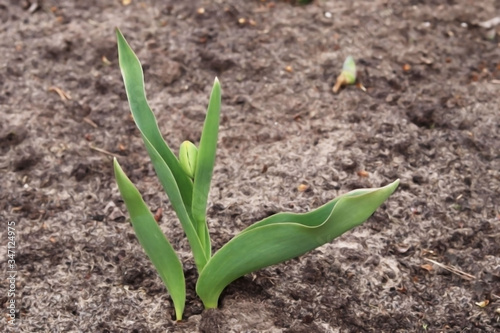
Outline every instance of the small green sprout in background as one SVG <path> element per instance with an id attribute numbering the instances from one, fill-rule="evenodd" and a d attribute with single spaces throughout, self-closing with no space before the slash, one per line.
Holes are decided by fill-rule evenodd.
<path id="1" fill-rule="evenodd" d="M 352 56 L 348 56 L 345 60 L 343 64 L 343 66 L 341 74 L 337 77 L 336 82 L 332 90 L 335 94 L 339 91 L 342 86 L 355 84 L 356 80 L 356 65 L 354 60 Z"/>
<path id="2" fill-rule="evenodd" d="M 215 159 L 220 114 L 221 92 L 219 81 L 215 79 L 198 148 L 192 143 L 187 141 L 182 144 L 177 158 L 162 137 L 154 115 L 149 106 L 145 95 L 144 80 L 141 63 L 117 28 L 119 62 L 131 111 L 159 179 L 179 219 L 190 245 L 199 275 L 196 287 L 196 292 L 206 308 L 216 308 L 221 293 L 228 284 L 247 273 L 294 258 L 325 244 L 368 219 L 373 213 L 397 188 L 399 180 L 380 188 L 355 190 L 345 194 L 310 212 L 301 214 L 287 213 L 278 213 L 254 224 L 245 229 L 224 245 L 213 256 L 206 215 L 208 196 Z M 114 170 L 118 187 L 130 215 L 132 225 L 139 241 L 158 272 L 172 298 L 177 319 L 181 321 L 186 299 L 185 283 L 182 265 L 171 245 L 159 227 L 139 192 L 122 170 L 118 162 L 114 158 Z"/>

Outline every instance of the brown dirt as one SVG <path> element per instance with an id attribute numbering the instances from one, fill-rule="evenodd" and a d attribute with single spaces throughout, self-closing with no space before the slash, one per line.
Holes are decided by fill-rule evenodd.
<path id="1" fill-rule="evenodd" d="M 11 331 L 32 332 L 498 332 L 500 328 L 500 97 L 500 27 L 484 28 L 479 23 L 500 15 L 500 2 L 493 0 L 427 0 L 317 1 L 305 7 L 279 1 L 133 1 L 126 7 L 119 1 L 30 1 L 0 0 L 0 96 L 1 242 L 7 249 L 7 221 L 17 222 L 17 324 Z M 250 223 L 279 211 L 305 212 L 353 188 L 379 186 L 401 177 L 401 188 L 362 226 L 307 255 L 241 278 L 225 290 L 218 310 L 204 311 L 194 292 L 195 273 L 186 240 L 158 182 L 129 113 L 119 69 L 113 27 L 120 27 L 144 64 L 149 99 L 168 142 L 175 150 L 184 139 L 198 140 L 212 80 L 218 75 L 223 87 L 223 116 L 209 215 L 215 250 Z M 188 302 L 183 323 L 173 323 L 170 298 L 134 236 L 112 175 L 111 155 L 115 154 L 154 212 L 163 207 L 162 227 L 181 255 L 188 279 Z M 347 55 L 355 56 L 366 93 L 351 85 L 336 95 L 330 91 Z M 2 317 L 6 317 L 7 285 L 3 277 L 0 290 Z M 457 268 L 472 278 L 451 272 L 426 259 Z M 1 272 L 7 272 L 7 250 L 1 250 Z M 296 189 L 301 183 L 309 186 L 304 193 Z M 483 309 L 475 303 L 489 300 Z"/>

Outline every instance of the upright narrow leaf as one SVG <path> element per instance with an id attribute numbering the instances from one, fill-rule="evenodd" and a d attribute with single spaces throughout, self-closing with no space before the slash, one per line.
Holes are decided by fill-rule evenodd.
<path id="1" fill-rule="evenodd" d="M 213 87 L 210 98 L 205 121 L 198 150 L 198 155 L 194 179 L 192 208 L 193 216 L 197 231 L 200 239 L 203 243 L 205 250 L 209 258 L 211 255 L 211 250 L 210 239 L 208 231 L 208 227 L 206 221 L 206 213 L 209 191 L 214 167 L 218 134 L 221 99 L 221 91 L 218 79 L 216 77 Z"/>
<path id="2" fill-rule="evenodd" d="M 176 157 L 163 139 L 154 114 L 151 110 L 147 102 L 144 84 L 144 77 L 141 65 L 139 60 L 119 30 L 116 28 L 116 33 L 118 45 L 119 62 L 131 111 L 136 124 L 143 136 L 147 138 L 171 170 L 181 193 L 183 201 L 189 213 L 191 211 L 192 191 L 192 182 L 182 170 Z"/>
<path id="3" fill-rule="evenodd" d="M 193 196 L 193 183 L 182 169 L 179 162 L 163 139 L 159 130 L 156 119 L 147 102 L 144 87 L 144 79 L 141 64 L 119 30 L 116 30 L 118 43 L 119 59 L 120 65 L 131 110 L 136 124 L 140 131 L 147 150 L 163 187 L 168 196 L 188 238 L 198 270 L 203 268 L 208 259 L 205 246 L 206 242 L 204 238 L 200 240 L 196 226 L 193 221 L 191 208 Z"/>
<path id="4" fill-rule="evenodd" d="M 181 320 L 185 304 L 186 295 L 185 286 L 185 281 L 182 266 L 174 250 L 159 227 L 154 217 L 144 202 L 139 192 L 124 173 L 116 159 L 114 159 L 114 165 L 115 177 L 121 194 L 128 209 L 133 227 L 139 241 L 158 272 L 166 287 L 173 301 L 177 320 Z"/>
<path id="5" fill-rule="evenodd" d="M 170 202 L 178 217 L 185 232 L 192 250 L 197 269 L 201 272 L 209 258 L 200 240 L 193 223 L 183 203 L 182 198 L 172 173 L 165 162 L 147 138 L 143 137 L 144 142 L 156 172 L 161 183 L 170 200 Z"/>

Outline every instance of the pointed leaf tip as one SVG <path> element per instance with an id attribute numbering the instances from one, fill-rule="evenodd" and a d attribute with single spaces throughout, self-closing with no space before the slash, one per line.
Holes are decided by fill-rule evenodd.
<path id="1" fill-rule="evenodd" d="M 115 30 L 115 34 L 118 40 L 121 41 L 123 38 L 124 40 L 124 37 L 120 30 L 118 30 L 120 29 L 116 27 Z"/>
<path id="2" fill-rule="evenodd" d="M 215 77 L 213 87 L 214 88 L 216 87 L 220 89 L 220 80 L 219 82 L 218 77 Z"/>

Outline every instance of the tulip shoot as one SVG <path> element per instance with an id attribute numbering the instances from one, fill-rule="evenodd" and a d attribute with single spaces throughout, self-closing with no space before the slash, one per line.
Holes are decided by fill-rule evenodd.
<path id="1" fill-rule="evenodd" d="M 246 228 L 212 255 L 211 243 L 206 217 L 208 196 L 215 160 L 220 114 L 221 92 L 219 81 L 215 79 L 208 105 L 206 117 L 198 147 L 188 141 L 182 142 L 177 158 L 162 137 L 154 115 L 149 106 L 145 95 L 144 80 L 141 64 L 121 33 L 117 28 L 119 62 L 131 111 L 155 170 L 187 237 L 199 275 L 196 291 L 206 308 L 216 308 L 221 293 L 228 284 L 240 277 L 256 270 L 294 258 L 325 244 L 365 221 L 397 188 L 399 179 L 381 188 L 355 190 L 345 194 L 310 212 L 302 214 L 280 213 L 269 217 Z M 139 241 L 158 272 L 172 298 L 177 320 L 182 318 L 186 295 L 182 265 L 170 243 L 162 232 L 140 194 L 115 159 L 114 164 L 115 176 L 119 189 L 130 215 L 132 225 Z M 351 57 L 352 62 L 345 62 L 343 72 L 349 82 L 355 82 L 355 64 Z"/>
<path id="2" fill-rule="evenodd" d="M 352 56 L 348 56 L 345 60 L 343 64 L 342 72 L 341 73 L 337 78 L 336 82 L 333 88 L 333 92 L 336 93 L 339 91 L 342 86 L 355 84 L 356 80 L 356 65 L 354 60 Z"/>

